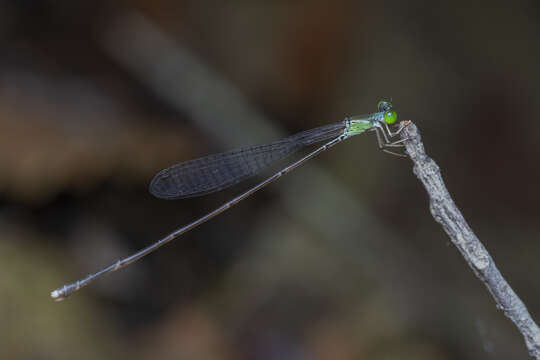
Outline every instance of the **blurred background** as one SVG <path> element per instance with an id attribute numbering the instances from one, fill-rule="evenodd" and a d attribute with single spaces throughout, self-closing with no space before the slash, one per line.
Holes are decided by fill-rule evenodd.
<path id="1" fill-rule="evenodd" d="M 135 264 L 99 280 L 60 304 L 49 299 L 50 291 L 126 256 L 211 210 L 256 183 L 260 177 L 213 195 L 169 202 L 153 198 L 146 189 L 155 172 L 174 163 L 246 145 L 268 142 L 304 130 L 342 120 L 345 116 L 376 111 L 377 100 L 391 97 L 401 120 L 413 119 L 422 133 L 427 152 L 438 162 L 454 199 L 504 275 L 528 307 L 533 318 L 540 319 L 539 162 L 540 4 L 533 0 L 497 1 L 321 1 L 47 1 L 6 1 L 0 3 L 0 321 L 0 359 L 432 359 L 528 359 L 522 336 L 500 310 L 430 215 L 425 191 L 412 173 L 410 161 L 379 152 L 374 134 L 360 135 L 330 150 L 242 203 Z"/>

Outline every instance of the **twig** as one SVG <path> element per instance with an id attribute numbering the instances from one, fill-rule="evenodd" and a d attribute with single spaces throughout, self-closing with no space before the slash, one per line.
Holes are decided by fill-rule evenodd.
<path id="1" fill-rule="evenodd" d="M 493 259 L 471 229 L 452 199 L 443 181 L 438 165 L 426 155 L 417 127 L 410 121 L 408 125 L 402 132 L 401 136 L 405 141 L 406 150 L 414 164 L 413 172 L 424 185 L 428 193 L 430 201 L 430 211 L 435 220 L 441 224 L 453 243 L 458 249 L 476 275 L 486 286 L 495 300 L 497 308 L 503 311 L 506 316 L 512 320 L 525 339 L 526 346 L 530 355 L 540 360 L 540 329 L 531 317 L 526 307 L 498 270 Z"/>

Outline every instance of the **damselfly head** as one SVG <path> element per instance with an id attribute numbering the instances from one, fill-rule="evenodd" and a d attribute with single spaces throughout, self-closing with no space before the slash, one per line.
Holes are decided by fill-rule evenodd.
<path id="1" fill-rule="evenodd" d="M 391 102 L 383 99 L 384 100 L 379 101 L 377 105 L 379 112 L 383 112 L 383 115 L 381 120 L 379 121 L 384 121 L 385 123 L 389 125 L 394 124 L 397 120 L 397 114 L 396 112 L 392 110 L 393 106 Z"/>

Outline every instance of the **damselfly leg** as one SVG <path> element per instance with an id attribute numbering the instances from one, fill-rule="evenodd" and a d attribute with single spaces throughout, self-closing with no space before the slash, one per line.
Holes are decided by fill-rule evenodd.
<path id="1" fill-rule="evenodd" d="M 386 148 L 393 147 L 402 147 L 404 146 L 403 142 L 409 139 L 402 139 L 395 141 L 390 141 L 390 139 L 398 135 L 408 124 L 408 123 L 404 125 L 403 121 L 400 125 L 398 129 L 394 132 L 391 131 L 386 123 L 384 123 L 385 128 L 376 126 L 371 131 L 375 131 L 377 138 L 379 149 L 389 154 L 401 157 L 407 157 L 407 155 L 391 151 Z M 388 134 L 384 131 L 387 130 Z"/>

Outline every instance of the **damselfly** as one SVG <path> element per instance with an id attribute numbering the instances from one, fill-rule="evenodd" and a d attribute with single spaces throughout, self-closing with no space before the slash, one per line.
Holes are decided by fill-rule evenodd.
<path id="1" fill-rule="evenodd" d="M 343 121 L 309 130 L 263 145 L 252 146 L 191 160 L 174 165 L 159 172 L 151 182 L 149 190 L 156 197 L 166 199 L 179 199 L 199 196 L 219 191 L 255 175 L 272 164 L 308 146 L 331 139 L 323 145 L 264 180 L 216 209 L 141 250 L 77 281 L 63 286 L 51 292 L 51 297 L 56 300 L 62 300 L 103 275 L 120 269 L 136 261 L 176 238 L 220 214 L 315 156 L 352 136 L 370 131 L 375 132 L 380 150 L 396 155 L 405 156 L 386 149 L 403 146 L 403 140 L 391 141 L 406 125 L 405 121 L 401 123 L 396 131 L 392 132 L 389 127 L 397 121 L 397 115 L 389 101 L 382 100 L 378 104 L 378 112 L 362 116 L 347 117 Z"/>

